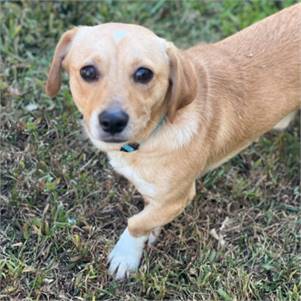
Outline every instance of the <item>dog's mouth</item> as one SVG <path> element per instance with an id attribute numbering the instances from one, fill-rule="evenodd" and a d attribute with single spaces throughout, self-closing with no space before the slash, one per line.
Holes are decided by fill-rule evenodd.
<path id="1" fill-rule="evenodd" d="M 89 138 L 96 143 L 98 142 L 102 142 L 110 144 L 112 144 L 116 143 L 116 144 L 120 143 L 120 144 L 124 143 L 128 141 L 128 139 L 127 135 L 121 134 L 121 133 L 113 135 L 112 134 L 102 133 L 97 132 L 99 131 L 94 132 L 89 128 L 85 122 L 83 122 L 83 125 L 85 130 L 88 135 Z"/>
<path id="2" fill-rule="evenodd" d="M 123 143 L 127 141 L 127 139 L 123 139 L 125 138 L 110 136 L 112 137 L 105 137 L 101 138 L 102 141 L 106 143 Z"/>
<path id="3" fill-rule="evenodd" d="M 106 143 L 124 143 L 128 141 L 128 135 L 127 135 L 124 133 L 118 133 L 114 134 L 103 132 L 97 135 L 98 140 L 99 140 Z"/>

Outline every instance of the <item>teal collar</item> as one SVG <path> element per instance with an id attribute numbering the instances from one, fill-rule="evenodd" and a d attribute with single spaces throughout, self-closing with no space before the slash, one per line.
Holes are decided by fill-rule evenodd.
<path id="1" fill-rule="evenodd" d="M 140 143 L 134 143 L 124 144 L 120 149 L 120 151 L 130 153 L 135 151 L 139 149 L 141 143 L 143 143 L 143 141 Z M 151 133 L 150 136 L 154 134 L 163 124 L 165 120 L 165 117 L 162 117 L 156 127 Z"/>
<path id="2" fill-rule="evenodd" d="M 130 144 L 124 144 L 120 149 L 120 151 L 131 153 L 129 152 L 133 152 L 139 149 L 140 144 L 136 143 L 132 143 Z"/>

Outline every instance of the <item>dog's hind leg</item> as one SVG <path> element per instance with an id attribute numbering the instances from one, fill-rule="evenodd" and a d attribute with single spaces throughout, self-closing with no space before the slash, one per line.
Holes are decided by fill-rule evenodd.
<path id="1" fill-rule="evenodd" d="M 292 120 L 293 120 L 296 115 L 297 112 L 292 112 L 290 113 L 285 117 L 278 122 L 273 128 L 273 129 L 278 130 L 283 130 L 287 128 Z"/>

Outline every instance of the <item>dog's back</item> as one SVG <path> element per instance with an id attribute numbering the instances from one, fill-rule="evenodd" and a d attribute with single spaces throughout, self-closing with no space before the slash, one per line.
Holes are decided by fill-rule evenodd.
<path id="1" fill-rule="evenodd" d="M 224 40 L 216 45 L 226 51 L 231 48 L 232 57 L 236 59 L 241 69 L 249 82 L 248 87 L 251 92 L 250 97 L 260 100 L 258 103 L 259 107 L 263 95 L 265 101 L 269 107 L 273 107 L 276 103 L 287 107 L 287 113 L 300 105 L 301 97 L 301 4 L 297 4 L 267 18 Z M 299 89 L 295 88 L 299 85 Z"/>
<path id="2" fill-rule="evenodd" d="M 301 96 L 301 4 L 297 4 L 265 19 L 241 31 L 236 34 L 217 43 L 209 45 L 199 45 L 186 50 L 199 67 L 205 70 L 207 87 L 206 100 L 214 109 L 208 129 L 212 144 L 210 162 L 219 161 L 218 157 L 222 160 L 227 153 L 231 157 L 240 150 L 244 148 L 262 134 L 275 127 L 280 120 L 287 121 L 285 116 L 293 117 L 293 112 L 300 108 Z M 283 128 L 282 123 L 279 128 Z"/>

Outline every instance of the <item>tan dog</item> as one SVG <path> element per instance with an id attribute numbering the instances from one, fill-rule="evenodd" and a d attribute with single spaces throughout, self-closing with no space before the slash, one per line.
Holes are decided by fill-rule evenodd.
<path id="1" fill-rule="evenodd" d="M 145 199 L 145 209 L 128 220 L 128 226 L 109 256 L 110 273 L 122 280 L 130 271 L 137 270 L 146 240 L 153 242 L 161 227 L 174 219 L 195 196 L 195 178 L 220 165 L 232 157 L 270 129 L 286 127 L 300 106 L 301 94 L 301 4 L 297 4 L 274 15 L 220 42 L 209 45 L 198 45 L 183 52 L 142 26 L 112 23 L 91 27 L 83 26 L 67 31 L 61 38 L 56 48 L 46 87 L 47 94 L 55 97 L 60 87 L 60 70 L 62 66 L 70 74 L 70 86 L 74 101 L 84 117 L 85 128 L 93 143 L 107 154 L 114 169 L 132 182 Z"/>

